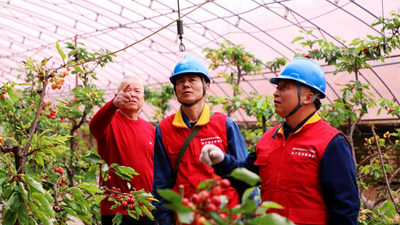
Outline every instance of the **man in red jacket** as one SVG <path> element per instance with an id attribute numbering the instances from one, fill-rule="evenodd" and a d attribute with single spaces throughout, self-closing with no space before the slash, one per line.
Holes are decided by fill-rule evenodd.
<path id="1" fill-rule="evenodd" d="M 127 193 L 133 189 L 139 190 L 143 189 L 147 192 L 152 193 L 153 171 L 153 155 L 155 127 L 150 123 L 140 118 L 138 114 L 144 102 L 144 88 L 141 81 L 138 77 L 128 76 L 122 79 L 118 87 L 118 92 L 115 98 L 105 104 L 95 115 L 89 123 L 90 132 L 96 138 L 98 147 L 98 153 L 105 161 L 109 165 L 114 163 L 132 168 L 140 174 L 129 182 L 132 188 L 127 187 L 128 181 L 122 179 L 111 171 L 111 179 L 105 181 L 100 178 L 99 183 L 105 185 L 110 189 L 115 188 L 119 188 L 123 193 Z M 109 209 L 116 203 L 104 199 L 100 205 L 102 224 L 112 225 L 112 220 L 117 213 L 121 213 L 123 216 L 122 224 L 126 225 L 131 224 L 155 224 L 155 222 L 144 216 L 137 220 L 129 216 L 126 210 L 118 207 L 113 210 Z"/>
<path id="2" fill-rule="evenodd" d="M 249 154 L 245 161 L 238 161 L 223 153 L 217 146 L 209 145 L 203 147 L 200 159 L 203 163 L 213 166 L 215 172 L 219 175 L 228 174 L 237 167 L 244 167 L 258 174 L 261 180 L 261 195 L 263 201 L 273 201 L 282 205 L 284 209 L 272 211 L 288 218 L 296 224 L 356 225 L 360 204 L 356 179 L 355 167 L 351 152 L 351 148 L 344 134 L 329 125 L 320 118 L 317 111 L 321 105 L 320 100 L 325 97 L 326 82 L 324 73 L 321 67 L 310 59 L 300 57 L 295 59 L 283 68 L 279 76 L 272 78 L 270 82 L 278 86 L 274 94 L 275 112 L 284 119 L 282 123 L 266 132 L 259 141 L 254 152 Z"/>

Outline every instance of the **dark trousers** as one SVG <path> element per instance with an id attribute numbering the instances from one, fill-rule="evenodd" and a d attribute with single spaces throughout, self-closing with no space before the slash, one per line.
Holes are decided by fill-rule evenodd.
<path id="1" fill-rule="evenodd" d="M 122 219 L 122 223 L 119 225 L 156 225 L 158 224 L 154 219 L 154 221 L 145 216 L 140 217 L 139 220 L 137 220 L 127 215 L 123 215 Z M 102 225 L 111 225 L 113 224 L 112 221 L 114 217 L 115 216 L 105 216 L 101 215 Z"/>

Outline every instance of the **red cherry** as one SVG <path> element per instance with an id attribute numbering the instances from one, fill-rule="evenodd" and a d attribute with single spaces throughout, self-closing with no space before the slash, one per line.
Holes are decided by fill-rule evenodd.
<path id="1" fill-rule="evenodd" d="M 199 195 L 202 202 L 206 201 L 208 198 L 209 200 L 210 194 L 208 191 L 204 190 L 200 192 Z"/>
<path id="2" fill-rule="evenodd" d="M 66 179 L 63 178 L 61 181 L 62 183 L 66 183 Z"/>
<path id="3" fill-rule="evenodd" d="M 56 113 L 58 112 L 54 109 L 55 108 L 51 109 L 51 113 L 57 114 Z"/>
<path id="4" fill-rule="evenodd" d="M 55 167 L 54 172 L 58 172 L 57 173 L 60 171 L 58 170 L 60 169 L 56 168 Z"/>
<path id="5" fill-rule="evenodd" d="M 109 181 L 110 179 L 111 181 L 111 176 L 110 175 L 107 177 Z"/>
<path id="6" fill-rule="evenodd" d="M 310 59 L 312 57 L 310 55 L 306 55 L 303 57 L 308 58 Z"/>
<path id="7" fill-rule="evenodd" d="M 389 109 L 389 112 L 392 113 L 393 111 L 393 109 Z"/>
<path id="8" fill-rule="evenodd" d="M 135 199 L 130 197 L 128 197 L 128 202 L 130 203 L 134 203 L 135 201 Z"/>
<path id="9" fill-rule="evenodd" d="M 46 118 L 51 118 L 51 115 L 49 114 L 45 115 L 48 117 Z"/>
<path id="10" fill-rule="evenodd" d="M 58 171 L 61 175 L 63 173 L 63 169 L 61 168 L 59 168 Z"/>
<path id="11" fill-rule="evenodd" d="M 192 202 L 195 204 L 199 204 L 201 200 L 200 196 L 197 194 L 193 194 L 191 198 Z"/>
<path id="12" fill-rule="evenodd" d="M 227 179 L 222 179 L 221 182 L 221 187 L 224 188 L 229 188 L 231 186 L 231 182 Z"/>
<path id="13" fill-rule="evenodd" d="M 131 205 L 128 207 L 132 210 L 134 210 L 136 206 L 132 204 L 133 205 Z"/>
<path id="14" fill-rule="evenodd" d="M 53 116 L 50 117 L 54 120 L 55 118 L 56 120 L 56 116 L 53 115 Z"/>
<path id="15" fill-rule="evenodd" d="M 219 196 L 212 196 L 211 199 L 211 204 L 212 202 L 215 206 L 219 207 L 217 206 L 220 206 L 221 202 L 221 200 Z"/>
<path id="16" fill-rule="evenodd" d="M 363 139 L 365 140 L 366 143 L 368 140 L 368 138 Z"/>
<path id="17" fill-rule="evenodd" d="M 34 104 L 34 100 L 30 100 L 30 104 Z"/>
<path id="18" fill-rule="evenodd" d="M 183 198 L 182 201 L 182 205 L 187 206 L 188 206 L 190 201 L 189 200 L 188 198 Z"/>
<path id="19" fill-rule="evenodd" d="M 127 201 L 122 201 L 121 205 L 122 204 L 125 208 L 128 204 L 128 202 Z"/>
<path id="20" fill-rule="evenodd" d="M 217 196 L 221 195 L 222 191 L 220 186 L 217 186 L 213 187 L 211 191 L 211 195 L 214 196 L 216 195 Z"/>
<path id="21" fill-rule="evenodd" d="M 207 205 L 205 210 L 207 211 L 205 212 L 209 212 L 208 213 L 212 211 L 216 211 L 217 209 L 217 207 L 213 204 L 212 203 Z"/>
<path id="22" fill-rule="evenodd" d="M 64 184 L 65 183 L 61 183 L 60 186 L 62 187 Z"/>
<path id="23" fill-rule="evenodd" d="M 196 225 L 204 225 L 206 223 L 207 219 L 203 216 L 199 217 L 196 217 L 194 220 L 193 224 Z"/>

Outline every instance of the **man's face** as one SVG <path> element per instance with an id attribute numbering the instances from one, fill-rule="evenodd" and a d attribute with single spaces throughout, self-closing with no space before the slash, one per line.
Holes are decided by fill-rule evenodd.
<path id="1" fill-rule="evenodd" d="M 203 84 L 201 76 L 197 75 L 180 75 L 176 80 L 175 88 L 176 90 L 176 95 L 179 101 L 188 104 L 192 103 L 199 99 L 203 97 Z M 207 82 L 206 87 L 206 92 L 209 88 L 209 85 Z"/>
<path id="2" fill-rule="evenodd" d="M 283 80 L 280 80 L 273 95 L 274 97 L 274 101 L 275 111 L 278 115 L 282 117 L 286 117 L 297 105 L 299 103 L 298 92 L 298 85 L 296 81 L 288 80 Z M 301 94 L 300 103 L 303 103 L 306 99 L 307 95 L 310 95 L 311 91 L 310 88 L 306 87 L 303 84 Z"/>
<path id="3" fill-rule="evenodd" d="M 127 104 L 121 107 L 120 110 L 127 111 L 133 111 L 137 112 L 140 110 L 144 103 L 144 96 L 145 98 L 143 86 L 138 80 L 134 79 L 131 79 L 126 81 L 122 82 L 121 86 L 121 90 L 125 90 L 123 89 L 130 83 L 130 87 L 125 91 L 131 96 L 131 101 Z"/>

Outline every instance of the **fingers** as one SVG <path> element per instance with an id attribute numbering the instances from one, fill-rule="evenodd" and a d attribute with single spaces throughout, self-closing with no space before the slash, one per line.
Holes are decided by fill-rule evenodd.
<path id="1" fill-rule="evenodd" d="M 131 85 L 129 84 L 128 84 L 123 88 L 123 92 L 126 93 L 128 92 L 128 88 L 129 89 Z"/>
<path id="2" fill-rule="evenodd" d="M 116 95 L 113 102 L 115 106 L 119 108 L 124 105 L 129 103 L 132 99 L 132 97 L 130 93 L 128 93 L 129 89 L 131 85 L 132 84 L 127 84 L 123 89 L 122 91 L 121 91 L 117 94 Z"/>
<path id="3" fill-rule="evenodd" d="M 203 163 L 208 165 L 211 166 L 218 163 L 222 162 L 224 158 L 224 154 L 222 150 L 218 147 L 214 145 L 208 144 L 203 147 L 202 150 L 199 161 L 200 160 Z"/>
<path id="4" fill-rule="evenodd" d="M 209 166 L 213 165 L 212 164 L 209 153 L 210 152 L 212 148 L 207 145 L 205 145 L 202 149 L 199 161 Z"/>

